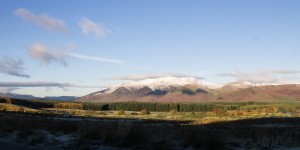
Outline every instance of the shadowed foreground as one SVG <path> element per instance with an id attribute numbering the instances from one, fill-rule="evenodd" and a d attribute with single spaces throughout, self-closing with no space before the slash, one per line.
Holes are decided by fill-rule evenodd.
<path id="1" fill-rule="evenodd" d="M 259 149 L 278 149 L 295 148 L 300 147 L 300 118 L 269 118 L 253 119 L 223 122 L 219 122 L 207 124 L 195 124 L 191 121 L 174 121 L 152 120 L 103 118 L 65 117 L 57 115 L 37 115 L 25 113 L 0 113 L 0 123 L 1 141 L 14 144 L 17 143 L 24 147 L 39 149 L 107 149 L 118 148 L 141 149 L 184 149 L 188 148 L 197 149 L 236 149 L 240 148 Z M 1 143 L 0 149 L 4 147 Z"/>

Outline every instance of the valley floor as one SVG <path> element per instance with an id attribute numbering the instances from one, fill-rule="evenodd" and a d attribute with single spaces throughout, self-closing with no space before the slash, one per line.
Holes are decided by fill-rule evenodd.
<path id="1" fill-rule="evenodd" d="M 241 110 L 237 111 L 226 111 L 218 109 L 210 112 L 178 112 L 174 111 L 166 112 L 124 111 L 99 111 L 72 109 L 51 108 L 37 109 L 28 108 L 10 104 L 0 104 L 0 108 L 6 108 L 0 112 L 0 149 L 17 149 L 21 147 L 26 149 L 179 149 L 253 149 L 289 149 L 291 150 L 300 148 L 300 120 L 298 113 L 287 113 L 267 111 L 261 111 L 257 112 L 256 110 L 246 111 Z"/>

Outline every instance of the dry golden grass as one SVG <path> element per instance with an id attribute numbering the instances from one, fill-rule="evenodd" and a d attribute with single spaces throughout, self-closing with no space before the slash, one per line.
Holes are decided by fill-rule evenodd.
<path id="1" fill-rule="evenodd" d="M 9 111 L 24 112 L 37 112 L 40 111 L 35 109 L 19 106 L 11 104 L 1 103 L 0 103 L 0 111 Z"/>
<path id="2" fill-rule="evenodd" d="M 265 112 L 263 108 L 252 110 L 234 110 L 222 111 L 222 115 L 216 115 L 211 112 L 175 112 L 152 112 L 148 115 L 140 115 L 140 111 L 101 111 L 83 110 L 73 109 L 53 108 L 44 109 L 46 113 L 56 114 L 66 114 L 72 116 L 78 116 L 91 117 L 100 118 L 104 117 L 105 118 L 113 118 L 134 119 L 138 119 L 162 120 L 185 121 L 191 121 L 195 124 L 206 124 L 214 122 L 238 120 L 251 118 L 252 119 L 256 118 L 277 117 L 293 117 L 300 116 L 300 113 L 286 113 L 278 112 L 277 109 L 271 108 L 265 109 L 269 112 Z M 19 110 L 16 105 L 14 110 Z"/>

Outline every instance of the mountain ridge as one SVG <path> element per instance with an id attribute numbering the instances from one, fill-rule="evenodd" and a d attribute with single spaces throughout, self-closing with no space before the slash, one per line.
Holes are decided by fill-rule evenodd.
<path id="1" fill-rule="evenodd" d="M 52 100 L 67 101 L 74 100 L 78 98 L 79 97 L 73 96 L 52 96 L 38 97 L 31 95 L 24 94 L 8 93 L 0 93 L 0 97 L 16 98 L 17 99 L 25 99 L 34 100 L 38 99 L 47 100 Z"/>
<path id="2" fill-rule="evenodd" d="M 122 102 L 126 101 L 149 102 L 191 102 L 214 101 L 240 101 L 251 100 L 255 101 L 262 100 L 279 100 L 283 97 L 288 97 L 288 99 L 296 100 L 300 99 L 300 95 L 296 94 L 300 92 L 300 87 L 298 83 L 284 82 L 283 84 L 275 83 L 270 84 L 264 83 L 255 84 L 250 82 L 242 81 L 229 83 L 221 85 L 208 82 L 189 77 L 184 78 L 174 77 L 160 77 L 162 78 L 140 80 L 138 81 L 133 81 L 112 86 L 104 90 L 92 93 L 76 99 L 76 101 L 86 101 L 109 102 Z M 289 92 L 284 92 L 284 90 L 291 91 Z"/>

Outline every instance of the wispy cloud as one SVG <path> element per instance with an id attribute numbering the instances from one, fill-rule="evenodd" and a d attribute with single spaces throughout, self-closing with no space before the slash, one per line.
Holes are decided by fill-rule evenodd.
<path id="1" fill-rule="evenodd" d="M 50 82 L 0 82 L 0 89 L 4 90 L 4 89 L 8 91 L 9 90 L 15 90 L 20 88 L 37 87 L 53 88 L 54 87 L 65 89 L 66 88 L 104 88 L 108 86 L 97 86 L 81 85 L 77 85 L 68 83 Z"/>
<path id="2" fill-rule="evenodd" d="M 68 53 L 68 56 L 81 59 L 86 60 L 97 61 L 101 62 L 116 63 L 124 63 L 124 61 L 123 60 L 115 59 L 106 58 L 100 57 L 91 56 L 75 53 Z"/>
<path id="3" fill-rule="evenodd" d="M 89 35 L 90 33 L 95 35 L 96 36 L 101 38 L 102 37 L 106 36 L 108 33 L 108 29 L 107 31 L 104 27 L 97 23 L 93 21 L 86 17 L 83 17 L 78 24 L 82 31 L 84 35 Z"/>
<path id="4" fill-rule="evenodd" d="M 138 80 L 149 79 L 153 79 L 162 77 L 166 77 L 168 76 L 184 78 L 185 77 L 193 77 L 199 79 L 203 79 L 202 77 L 194 76 L 187 75 L 178 73 L 162 73 L 160 74 L 138 74 L 123 76 L 119 76 L 103 78 L 102 80 L 134 80 L 132 81 Z"/>
<path id="5" fill-rule="evenodd" d="M 13 91 L 18 89 L 19 88 L 11 87 L 0 87 L 0 93 L 9 93 Z"/>
<path id="6" fill-rule="evenodd" d="M 235 71 L 237 72 L 231 73 L 223 73 L 217 74 L 218 76 L 225 77 L 231 77 L 236 78 L 237 81 L 246 81 L 254 83 L 272 83 L 287 80 L 294 78 L 293 76 L 300 73 L 299 71 L 295 70 L 288 70 L 284 69 L 286 70 L 259 70 L 255 72 Z"/>
<path id="7" fill-rule="evenodd" d="M 65 62 L 66 55 L 62 53 L 54 52 L 50 52 L 46 46 L 40 43 L 33 43 L 30 48 L 27 49 L 28 52 L 32 58 L 36 59 L 45 64 L 50 64 L 48 63 L 54 62 L 56 61 L 62 63 L 60 64 L 66 65 L 66 60 Z"/>
<path id="8" fill-rule="evenodd" d="M 24 73 L 23 61 L 20 59 L 16 60 L 12 58 L 8 57 L 3 57 L 5 58 L 0 58 L 0 73 L 1 73 L 13 76 L 28 78 L 30 78 L 30 76 L 28 74 Z"/>
<path id="9" fill-rule="evenodd" d="M 265 70 L 265 72 L 267 72 L 275 74 L 296 74 L 300 73 L 300 71 L 296 70 L 290 70 L 284 69 L 286 70 Z M 263 70 L 262 72 L 264 72 Z"/>
<path id="10" fill-rule="evenodd" d="M 50 82 L 0 82 L 0 87 L 58 87 L 62 88 L 67 87 L 72 85 L 68 83 L 64 83 Z"/>
<path id="11" fill-rule="evenodd" d="M 67 64 L 67 59 L 70 58 L 75 58 L 83 60 L 94 61 L 102 62 L 120 64 L 125 62 L 123 60 L 108 58 L 93 56 L 86 55 L 77 53 L 68 52 L 66 51 L 62 52 L 58 52 L 50 51 L 48 47 L 41 43 L 33 43 L 30 48 L 27 49 L 27 50 L 29 54 L 32 58 L 36 59 L 45 64 L 49 64 L 52 62 L 59 62 L 64 65 L 66 66 Z"/>
<path id="12" fill-rule="evenodd" d="M 35 23 L 35 24 L 44 28 L 47 29 L 58 32 L 64 33 L 68 33 L 69 31 L 69 30 L 65 23 L 61 20 L 50 16 L 46 14 L 41 14 L 39 15 L 35 14 L 28 10 L 24 8 L 19 8 L 15 10 L 15 15 L 21 17 L 23 20 Z"/>

